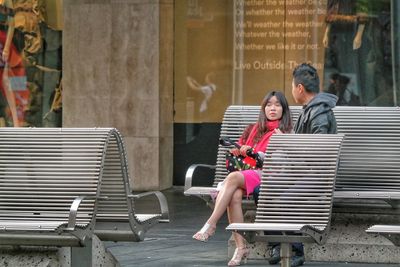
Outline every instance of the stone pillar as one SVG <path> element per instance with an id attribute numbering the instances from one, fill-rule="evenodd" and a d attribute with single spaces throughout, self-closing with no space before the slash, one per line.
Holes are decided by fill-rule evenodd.
<path id="1" fill-rule="evenodd" d="M 123 134 L 127 150 L 132 187 L 135 191 L 164 189 L 172 186 L 173 128 L 173 0 L 64 0 L 63 63 L 63 127 L 115 127 Z"/>

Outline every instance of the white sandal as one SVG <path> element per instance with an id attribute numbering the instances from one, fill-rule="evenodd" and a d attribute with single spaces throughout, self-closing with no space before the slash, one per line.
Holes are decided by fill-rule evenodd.
<path id="1" fill-rule="evenodd" d="M 209 237 L 213 236 L 215 232 L 217 226 L 206 223 L 201 229 L 201 230 L 196 233 L 192 238 L 199 241 L 206 242 L 208 241 Z"/>
<path id="2" fill-rule="evenodd" d="M 241 265 L 242 259 L 245 264 L 247 263 L 247 258 L 249 255 L 249 249 L 245 247 L 241 248 L 236 248 L 234 254 L 232 258 L 228 263 L 228 266 L 237 266 Z"/>

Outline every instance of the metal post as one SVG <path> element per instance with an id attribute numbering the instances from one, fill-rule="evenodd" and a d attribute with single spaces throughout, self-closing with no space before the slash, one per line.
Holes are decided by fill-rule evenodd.
<path id="1" fill-rule="evenodd" d="M 85 241 L 85 246 L 83 247 L 71 247 L 71 267 L 92 267 L 92 239 L 90 238 Z"/>
<path id="2" fill-rule="evenodd" d="M 398 58 L 400 53 L 400 39 L 397 33 L 399 32 L 400 26 L 400 21 L 397 15 L 399 10 L 400 10 L 400 6 L 398 1 L 391 0 L 391 12 L 390 10 L 391 16 L 391 50 L 392 66 L 393 92 L 394 106 L 398 106 L 398 99 L 397 90 L 399 90 L 398 86 L 399 76 L 398 65 L 399 67 L 399 62 Z"/>
<path id="3" fill-rule="evenodd" d="M 281 259 L 281 267 L 290 267 L 291 265 L 291 264 L 292 247 L 290 243 L 281 243 L 280 247 L 281 247 L 280 251 Z"/>
<path id="4" fill-rule="evenodd" d="M 243 50 L 244 40 L 244 34 L 246 30 L 244 27 L 244 6 L 245 0 L 234 0 L 233 3 L 233 38 L 234 42 L 233 47 L 233 54 L 232 85 L 232 103 L 237 105 L 243 103 L 243 71 L 242 66 L 244 63 L 244 54 Z"/>

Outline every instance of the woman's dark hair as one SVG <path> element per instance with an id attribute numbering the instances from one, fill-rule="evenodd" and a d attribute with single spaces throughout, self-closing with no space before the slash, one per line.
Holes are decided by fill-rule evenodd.
<path id="1" fill-rule="evenodd" d="M 344 84 L 342 85 L 346 85 L 350 82 L 350 78 L 344 75 L 339 75 L 338 78 L 339 83 Z"/>
<path id="2" fill-rule="evenodd" d="M 339 78 L 340 74 L 336 72 L 331 74 L 329 75 L 331 76 L 329 76 L 331 80 L 334 80 L 335 81 Z"/>
<path id="3" fill-rule="evenodd" d="M 265 112 L 265 108 L 268 103 L 274 95 L 282 106 L 282 118 L 280 119 L 280 123 L 279 128 L 282 132 L 287 133 L 291 132 L 292 128 L 293 128 L 291 114 L 287 100 L 283 93 L 279 91 L 273 91 L 266 95 L 262 102 L 259 116 L 258 121 L 258 130 L 257 134 L 255 138 L 255 142 L 257 142 L 268 130 L 266 122 L 267 118 Z"/>
<path id="4" fill-rule="evenodd" d="M 303 63 L 299 65 L 293 70 L 293 77 L 294 83 L 296 86 L 301 83 L 308 92 L 319 93 L 319 84 L 320 82 L 319 77 L 317 71 L 314 67 L 309 64 L 305 63 Z"/>

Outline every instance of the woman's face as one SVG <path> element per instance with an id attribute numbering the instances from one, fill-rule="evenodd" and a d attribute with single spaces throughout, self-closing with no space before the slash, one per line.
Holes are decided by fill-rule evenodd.
<path id="1" fill-rule="evenodd" d="M 283 109 L 281 104 L 278 100 L 276 96 L 274 96 L 270 98 L 265 107 L 265 114 L 268 120 L 272 121 L 281 119 L 282 117 Z"/>

